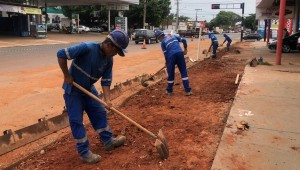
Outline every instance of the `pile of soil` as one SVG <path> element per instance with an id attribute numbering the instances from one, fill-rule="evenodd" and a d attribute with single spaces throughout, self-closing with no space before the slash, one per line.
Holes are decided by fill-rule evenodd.
<path id="1" fill-rule="evenodd" d="M 218 59 L 213 61 L 209 59 L 199 63 L 188 69 L 189 78 L 192 89 L 193 95 L 186 97 L 182 84 L 180 75 L 176 74 L 174 90 L 174 96 L 165 95 L 166 79 L 156 84 L 149 87 L 128 99 L 119 109 L 128 116 L 136 121 L 149 130 L 156 134 L 161 127 L 168 141 L 170 155 L 167 160 L 161 160 L 154 146 L 155 139 L 144 133 L 116 114 L 108 113 L 109 124 L 114 134 L 121 134 L 126 135 L 127 139 L 125 145 L 110 152 L 104 150 L 99 138 L 90 125 L 86 126 L 92 152 L 102 155 L 102 160 L 97 164 L 91 165 L 82 163 L 77 153 L 75 146 L 75 142 L 71 134 L 70 134 L 44 149 L 45 152 L 38 153 L 26 161 L 14 168 L 17 169 L 148 169 L 210 169 L 226 122 L 229 111 L 235 96 L 238 85 L 235 84 L 236 74 L 242 75 L 245 66 L 243 61 L 228 58 Z"/>

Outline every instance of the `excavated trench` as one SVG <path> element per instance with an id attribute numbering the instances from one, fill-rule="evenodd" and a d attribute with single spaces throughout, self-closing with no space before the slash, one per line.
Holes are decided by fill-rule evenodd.
<path id="1" fill-rule="evenodd" d="M 238 86 L 235 82 L 238 73 L 242 79 L 245 63 L 241 60 L 233 58 L 221 58 L 224 52 L 220 50 L 217 61 L 208 59 L 198 63 L 194 63 L 188 70 L 189 78 L 192 89 L 193 95 L 189 96 L 185 96 L 184 90 L 181 81 L 180 75 L 177 73 L 175 77 L 174 96 L 165 95 L 166 78 L 141 90 L 127 99 L 118 109 L 143 126 L 156 134 L 161 127 L 168 141 L 170 155 L 167 160 L 161 160 L 153 144 L 155 140 L 116 114 L 111 113 L 107 114 L 109 123 L 114 135 L 121 134 L 126 135 L 127 139 L 125 146 L 118 148 L 111 152 L 104 151 L 102 144 L 99 142 L 99 138 L 90 125 L 86 126 L 89 140 L 92 151 L 101 155 L 102 159 L 99 164 L 92 165 L 82 164 L 75 148 L 75 143 L 71 134 L 69 134 L 43 149 L 43 152 L 38 152 L 26 160 L 9 168 L 18 169 L 210 169 L 227 119 L 228 114 L 236 93 Z M 227 54 L 234 53 L 234 48 Z"/>

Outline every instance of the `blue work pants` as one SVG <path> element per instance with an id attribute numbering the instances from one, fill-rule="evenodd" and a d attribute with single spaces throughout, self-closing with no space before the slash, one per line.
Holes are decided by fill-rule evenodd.
<path id="1" fill-rule="evenodd" d="M 83 111 L 86 112 L 93 127 L 98 134 L 99 132 L 100 140 L 104 143 L 102 144 L 107 144 L 113 140 L 111 131 L 108 125 L 106 111 L 103 105 L 99 103 L 95 100 L 88 96 L 83 94 L 72 95 L 64 93 L 64 97 L 66 106 L 69 118 L 70 127 L 72 131 L 73 137 L 75 138 L 76 144 L 77 149 L 80 156 L 86 156 L 86 155 L 90 149 L 89 147 L 89 143 L 83 123 Z M 92 90 L 92 93 L 98 97 L 98 93 L 96 90 Z"/>
<path id="2" fill-rule="evenodd" d="M 217 56 L 216 57 L 216 53 L 218 46 L 218 44 L 214 43 L 213 46 L 213 53 L 212 58 L 216 58 Z"/>
<path id="3" fill-rule="evenodd" d="M 191 91 L 191 87 L 189 85 L 189 81 L 186 67 L 186 63 L 185 61 L 183 52 L 178 52 L 171 56 L 167 56 L 166 58 L 168 77 L 167 82 L 168 80 L 168 85 L 166 89 L 169 93 L 173 92 L 173 88 L 175 75 L 175 66 L 176 64 L 180 72 L 183 84 L 186 92 L 190 92 Z"/>
<path id="4" fill-rule="evenodd" d="M 232 41 L 228 41 L 226 46 L 227 48 L 227 50 L 229 50 L 231 42 Z"/>

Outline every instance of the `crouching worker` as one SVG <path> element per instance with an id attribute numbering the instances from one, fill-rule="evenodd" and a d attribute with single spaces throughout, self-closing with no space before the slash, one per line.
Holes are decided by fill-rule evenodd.
<path id="1" fill-rule="evenodd" d="M 103 96 L 108 106 L 112 106 L 110 99 L 110 88 L 112 80 L 112 74 L 113 58 L 117 53 L 121 56 L 125 56 L 124 53 L 129 42 L 129 38 L 127 34 L 119 29 L 110 33 L 102 43 L 88 42 L 83 43 L 63 49 L 61 49 L 57 52 L 58 62 L 64 76 L 63 90 L 65 91 L 64 98 L 69 118 L 70 127 L 76 143 L 77 150 L 83 162 L 90 163 L 95 163 L 99 162 L 101 158 L 99 154 L 95 154 L 90 150 L 89 141 L 83 123 L 83 112 L 84 110 L 87 114 L 94 130 L 99 134 L 100 140 L 104 145 L 104 149 L 109 151 L 119 146 L 123 145 L 126 139 L 125 136 L 118 136 L 114 138 L 107 121 L 107 115 L 105 107 L 72 85 L 73 81 L 77 83 L 81 86 L 95 95 L 99 96 L 98 92 L 93 84 L 97 82 L 101 77 L 101 84 L 103 92 Z M 67 60 L 73 60 L 68 71 Z"/>
<path id="2" fill-rule="evenodd" d="M 189 84 L 189 82 L 184 55 L 187 54 L 187 44 L 185 39 L 172 35 L 169 34 L 165 36 L 164 32 L 160 30 L 159 30 L 155 32 L 156 39 L 157 38 L 161 43 L 161 47 L 165 57 L 166 64 L 168 75 L 167 81 L 168 83 L 166 90 L 167 95 L 172 95 L 175 75 L 175 65 L 177 65 L 181 74 L 182 81 L 185 89 L 186 95 L 186 96 L 190 96 L 192 94 L 191 92 L 191 88 Z M 184 46 L 184 50 L 183 52 L 181 48 L 179 42 L 182 42 Z"/>
<path id="3" fill-rule="evenodd" d="M 216 53 L 218 46 L 219 46 L 217 38 L 212 34 L 210 33 L 208 33 L 208 36 L 211 40 L 211 44 L 208 51 L 209 53 L 211 49 L 212 46 L 213 48 L 212 59 L 216 59 L 217 58 Z"/>
<path id="4" fill-rule="evenodd" d="M 226 48 L 226 51 L 229 51 L 230 45 L 232 41 L 230 37 L 226 34 L 223 35 L 225 38 L 224 42 L 220 45 L 222 46 L 227 40 Z"/>

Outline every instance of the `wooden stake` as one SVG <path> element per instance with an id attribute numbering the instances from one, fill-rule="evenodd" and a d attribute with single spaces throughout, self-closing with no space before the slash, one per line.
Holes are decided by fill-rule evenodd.
<path id="1" fill-rule="evenodd" d="M 238 84 L 239 76 L 239 75 L 238 73 L 235 81 L 235 84 Z"/>

